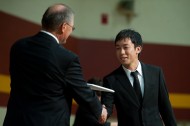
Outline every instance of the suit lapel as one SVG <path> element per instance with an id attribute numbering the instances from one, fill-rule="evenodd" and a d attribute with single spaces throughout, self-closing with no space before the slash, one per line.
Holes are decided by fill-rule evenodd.
<path id="1" fill-rule="evenodd" d="M 125 72 L 122 67 L 121 65 L 118 69 L 118 74 L 117 72 L 116 77 L 119 81 L 119 82 L 124 89 L 125 87 L 126 92 L 130 97 L 131 100 L 134 104 L 135 105 L 139 106 L 140 104 L 138 99 L 132 86 Z"/>

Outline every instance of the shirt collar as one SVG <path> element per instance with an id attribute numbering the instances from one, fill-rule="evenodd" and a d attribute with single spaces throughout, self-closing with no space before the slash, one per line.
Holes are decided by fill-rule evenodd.
<path id="1" fill-rule="evenodd" d="M 142 76 L 142 67 L 140 62 L 139 62 L 136 70 L 134 71 L 138 71 L 139 75 Z M 130 75 L 132 71 L 126 68 L 122 65 L 123 68 L 127 75 L 130 76 Z"/>
<path id="2" fill-rule="evenodd" d="M 45 33 L 51 36 L 55 39 L 58 44 L 59 44 L 59 41 L 56 36 L 49 32 L 44 30 L 41 30 L 41 32 Z"/>

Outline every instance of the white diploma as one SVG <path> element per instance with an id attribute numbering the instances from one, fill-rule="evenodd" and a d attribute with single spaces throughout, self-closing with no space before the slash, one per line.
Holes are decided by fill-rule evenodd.
<path id="1" fill-rule="evenodd" d="M 100 86 L 94 84 L 88 83 L 86 84 L 93 90 L 101 91 L 114 93 L 115 91 L 111 89 Z"/>

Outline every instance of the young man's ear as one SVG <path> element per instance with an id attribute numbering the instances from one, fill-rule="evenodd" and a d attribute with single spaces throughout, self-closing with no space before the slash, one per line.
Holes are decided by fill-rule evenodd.
<path id="1" fill-rule="evenodd" d="M 142 49 L 142 48 L 143 47 L 140 46 L 136 47 L 136 49 L 138 54 L 141 53 Z"/>

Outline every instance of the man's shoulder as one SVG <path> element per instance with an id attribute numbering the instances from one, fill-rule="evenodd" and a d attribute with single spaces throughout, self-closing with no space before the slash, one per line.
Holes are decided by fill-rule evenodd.
<path id="1" fill-rule="evenodd" d="M 153 69 L 161 69 L 161 67 L 157 65 L 149 64 L 141 62 L 142 68 Z"/>
<path id="2" fill-rule="evenodd" d="M 26 37 L 24 37 L 17 40 L 12 44 L 12 48 L 17 47 L 21 47 L 26 45 L 27 40 L 28 40 L 32 37 L 30 36 Z"/>
<path id="3" fill-rule="evenodd" d="M 162 68 L 160 66 L 156 65 L 149 64 L 141 63 L 142 67 L 142 70 L 150 73 L 158 73 L 163 72 Z"/>
<path id="4" fill-rule="evenodd" d="M 75 58 L 79 56 L 75 53 L 61 45 L 59 46 L 59 49 L 57 49 L 58 53 L 60 53 L 60 55 L 62 55 L 62 56 L 68 56 L 69 57 Z M 59 50 L 59 51 L 58 50 Z M 60 51 L 60 52 L 59 52 Z"/>
<path id="5" fill-rule="evenodd" d="M 119 66 L 119 67 L 115 69 L 111 72 L 104 76 L 104 78 L 112 78 L 119 73 L 120 73 L 121 69 L 121 66 Z"/>

